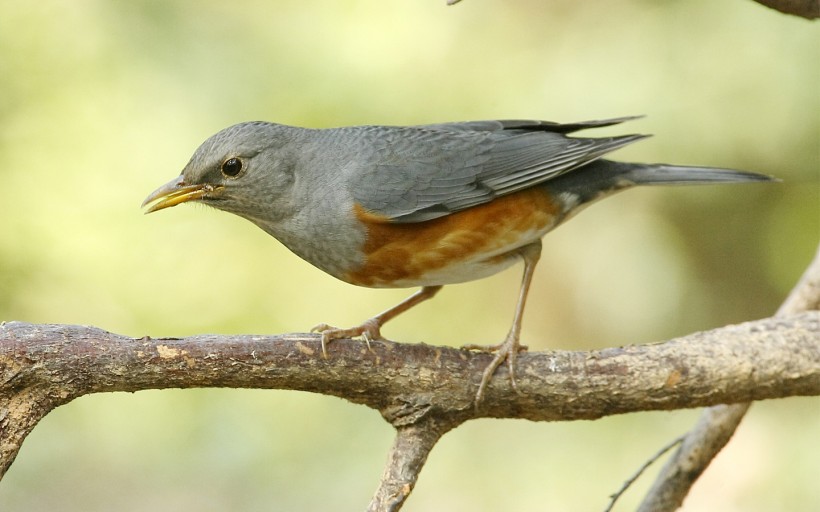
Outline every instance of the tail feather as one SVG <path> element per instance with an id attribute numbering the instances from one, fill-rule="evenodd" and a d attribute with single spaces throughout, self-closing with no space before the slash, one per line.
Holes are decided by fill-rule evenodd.
<path id="1" fill-rule="evenodd" d="M 631 164 L 626 172 L 621 175 L 622 179 L 637 185 L 677 185 L 742 182 L 753 182 L 780 181 L 770 176 L 746 171 L 730 169 L 694 166 L 682 166 L 662 164 Z"/>
<path id="2" fill-rule="evenodd" d="M 731 169 L 693 166 L 682 166 L 663 164 L 642 164 L 619 162 L 601 159 L 547 181 L 544 185 L 554 193 L 573 197 L 573 204 L 582 204 L 591 202 L 621 190 L 640 185 L 686 185 L 780 181 L 775 178 L 761 174 Z"/>

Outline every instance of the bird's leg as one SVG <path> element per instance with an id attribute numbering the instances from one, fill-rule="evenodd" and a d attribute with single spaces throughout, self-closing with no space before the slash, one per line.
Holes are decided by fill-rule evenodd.
<path id="1" fill-rule="evenodd" d="M 424 286 L 418 291 L 397 305 L 382 312 L 374 317 L 367 320 L 360 325 L 351 328 L 341 329 L 323 323 L 312 328 L 310 332 L 320 332 L 322 336 L 321 344 L 323 356 L 327 357 L 326 345 L 335 339 L 362 336 L 370 349 L 370 340 L 381 339 L 380 329 L 383 324 L 418 304 L 433 297 L 443 286 Z"/>
<path id="2" fill-rule="evenodd" d="M 524 261 L 524 271 L 512 326 L 505 340 L 501 344 L 491 346 L 471 345 L 466 345 L 464 349 L 486 351 L 496 353 L 494 358 L 484 371 L 476 395 L 475 404 L 477 408 L 483 399 L 486 388 L 497 368 L 506 360 L 509 370 L 509 375 L 512 387 L 517 391 L 517 387 L 515 379 L 517 352 L 528 349 L 519 342 L 523 313 L 535 268 L 541 253 L 541 244 L 540 240 L 532 244 L 519 248 L 519 253 Z"/>

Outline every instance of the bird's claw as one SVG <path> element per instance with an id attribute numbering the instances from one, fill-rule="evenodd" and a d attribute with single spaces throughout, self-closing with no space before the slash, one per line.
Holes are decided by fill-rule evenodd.
<path id="1" fill-rule="evenodd" d="M 498 367 L 506 360 L 511 385 L 515 392 L 520 394 L 515 377 L 517 366 L 517 360 L 518 352 L 522 351 L 526 351 L 528 347 L 521 345 L 516 337 L 510 336 L 500 344 L 487 346 L 483 345 L 469 344 L 463 347 L 464 349 L 492 353 L 496 354 L 484 371 L 475 398 L 475 407 L 477 410 L 483 400 L 486 389 Z"/>
<path id="2" fill-rule="evenodd" d="M 325 323 L 321 323 L 313 327 L 309 332 L 317 332 L 321 333 L 321 345 L 323 357 L 327 359 L 327 345 L 332 341 L 336 339 L 345 338 L 362 337 L 366 344 L 369 350 L 371 350 L 371 341 L 375 340 L 382 339 L 380 332 L 380 323 L 375 319 L 369 319 L 358 326 L 347 328 L 339 328 Z"/>

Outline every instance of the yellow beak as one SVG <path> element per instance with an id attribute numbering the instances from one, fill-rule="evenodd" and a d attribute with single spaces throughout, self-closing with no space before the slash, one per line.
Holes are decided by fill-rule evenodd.
<path id="1" fill-rule="evenodd" d="M 214 192 L 222 189 L 222 186 L 215 186 L 208 184 L 185 185 L 183 177 L 179 176 L 168 183 L 158 188 L 147 197 L 142 204 L 142 208 L 147 206 L 145 213 L 151 213 L 163 209 L 175 206 L 185 202 L 198 200 Z"/>

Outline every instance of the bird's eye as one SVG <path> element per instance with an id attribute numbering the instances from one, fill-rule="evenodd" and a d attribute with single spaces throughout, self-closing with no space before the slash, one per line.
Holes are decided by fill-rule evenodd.
<path id="1" fill-rule="evenodd" d="M 242 170 L 243 166 L 242 160 L 235 157 L 233 157 L 228 159 L 222 164 L 221 171 L 226 177 L 232 178 L 238 176 Z"/>

